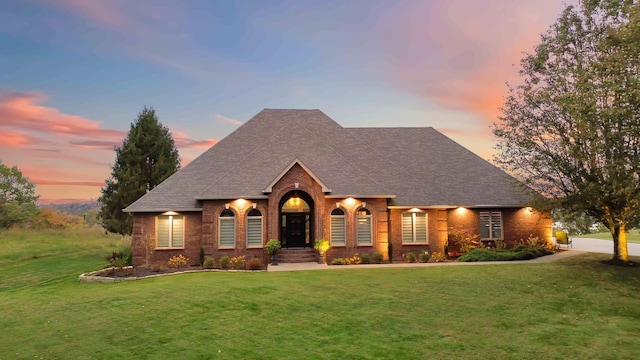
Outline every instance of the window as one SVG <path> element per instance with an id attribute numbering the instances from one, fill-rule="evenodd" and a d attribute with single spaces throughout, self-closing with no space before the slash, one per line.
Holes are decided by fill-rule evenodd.
<path id="1" fill-rule="evenodd" d="M 331 213 L 331 217 L 330 224 L 331 228 L 330 239 L 332 246 L 342 246 L 346 244 L 345 227 L 345 218 L 344 211 L 340 209 L 334 209 Z"/>
<path id="2" fill-rule="evenodd" d="M 501 212 L 482 212 L 482 210 L 479 214 L 480 220 L 480 235 L 482 240 L 488 240 L 503 239 L 502 226 L 502 221 Z"/>
<path id="3" fill-rule="evenodd" d="M 219 248 L 235 248 L 235 215 L 232 211 L 227 209 L 223 211 L 220 215 L 219 220 Z"/>
<path id="4" fill-rule="evenodd" d="M 428 243 L 427 222 L 427 213 L 410 212 L 402 213 L 402 243 L 409 243 L 424 244 Z"/>
<path id="5" fill-rule="evenodd" d="M 184 216 L 169 215 L 167 216 L 157 216 L 157 228 L 156 230 L 157 242 L 157 248 L 180 248 L 184 247 Z"/>
<path id="6" fill-rule="evenodd" d="M 262 215 L 259 210 L 253 209 L 248 213 L 247 218 L 247 248 L 254 248 L 263 246 L 262 232 Z"/>
<path id="7" fill-rule="evenodd" d="M 365 209 L 361 209 L 357 211 L 356 216 L 357 243 L 357 245 L 372 245 L 372 237 L 371 214 L 369 210 Z"/>

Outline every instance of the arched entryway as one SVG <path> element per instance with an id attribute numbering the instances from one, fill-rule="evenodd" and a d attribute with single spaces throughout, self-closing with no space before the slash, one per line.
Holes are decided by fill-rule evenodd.
<path id="1" fill-rule="evenodd" d="M 280 240 L 283 247 L 292 248 L 298 248 L 313 247 L 314 209 L 314 203 L 312 197 L 304 191 L 295 190 L 287 193 L 280 199 L 279 206 L 279 216 L 280 222 L 279 226 L 280 234 Z"/>

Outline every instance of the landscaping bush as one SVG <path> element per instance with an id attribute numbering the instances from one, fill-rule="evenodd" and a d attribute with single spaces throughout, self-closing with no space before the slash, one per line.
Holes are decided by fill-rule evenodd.
<path id="1" fill-rule="evenodd" d="M 226 269 L 229 267 L 230 259 L 230 257 L 226 255 L 222 255 L 219 261 L 219 263 L 221 268 Z"/>
<path id="2" fill-rule="evenodd" d="M 358 253 L 355 253 L 352 257 L 348 258 L 345 259 L 346 264 L 349 265 L 355 264 L 359 264 L 361 263 L 361 259 Z"/>
<path id="3" fill-rule="evenodd" d="M 175 256 L 174 256 L 169 259 L 167 263 L 169 267 L 174 268 L 180 268 L 187 265 L 189 259 L 184 256 L 182 254 Z"/>
<path id="4" fill-rule="evenodd" d="M 503 261 L 526 260 L 532 259 L 547 255 L 554 253 L 546 248 L 536 247 L 528 247 L 521 244 L 515 248 L 508 250 L 491 250 L 482 248 L 474 249 L 463 255 L 457 261 L 466 262 L 491 261 Z"/>
<path id="5" fill-rule="evenodd" d="M 206 257 L 203 262 L 203 268 L 208 269 L 213 269 L 215 266 L 215 258 L 211 257 Z"/>
<path id="6" fill-rule="evenodd" d="M 344 258 L 335 258 L 331 261 L 331 265 L 346 265 L 346 262 Z"/>
<path id="7" fill-rule="evenodd" d="M 238 270 L 245 269 L 245 256 L 243 255 L 239 256 L 237 256 L 230 259 L 230 264 L 231 268 Z"/>
<path id="8" fill-rule="evenodd" d="M 379 264 L 383 262 L 383 254 L 380 252 L 374 252 L 374 253 L 371 260 L 372 260 L 372 263 Z"/>
<path id="9" fill-rule="evenodd" d="M 360 256 L 360 263 L 363 264 L 369 264 L 371 263 L 371 259 L 369 254 L 365 253 Z"/>
<path id="10" fill-rule="evenodd" d="M 416 255 L 412 252 L 408 252 L 405 256 L 405 258 L 406 262 L 413 263 L 417 262 L 416 261 Z"/>
<path id="11" fill-rule="evenodd" d="M 246 268 L 250 270 L 259 270 L 263 269 L 263 264 L 261 259 L 257 257 L 254 257 L 247 261 L 246 262 Z"/>
<path id="12" fill-rule="evenodd" d="M 420 262 L 423 263 L 427 263 L 429 261 L 430 257 L 429 253 L 426 251 L 425 251 L 420 254 Z"/>
<path id="13" fill-rule="evenodd" d="M 428 262 L 432 263 L 445 262 L 447 259 L 444 253 L 438 252 L 433 252 L 430 257 L 428 261 Z"/>

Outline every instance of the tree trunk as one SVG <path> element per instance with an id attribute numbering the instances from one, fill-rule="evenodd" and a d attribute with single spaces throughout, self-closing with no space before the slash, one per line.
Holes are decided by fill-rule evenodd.
<path id="1" fill-rule="evenodd" d="M 627 239 L 626 224 L 620 222 L 619 227 L 613 227 L 609 229 L 612 234 L 614 245 L 614 249 L 613 260 L 618 261 L 629 262 L 628 254 Z"/>

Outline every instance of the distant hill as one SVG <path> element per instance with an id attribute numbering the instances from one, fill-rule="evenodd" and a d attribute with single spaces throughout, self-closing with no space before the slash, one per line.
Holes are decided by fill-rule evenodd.
<path id="1" fill-rule="evenodd" d="M 85 213 L 91 210 L 96 211 L 100 211 L 100 206 L 96 200 L 91 200 L 93 201 L 77 202 L 63 203 L 41 204 L 38 205 L 39 208 L 50 208 L 56 211 L 69 214 L 76 215 Z"/>

